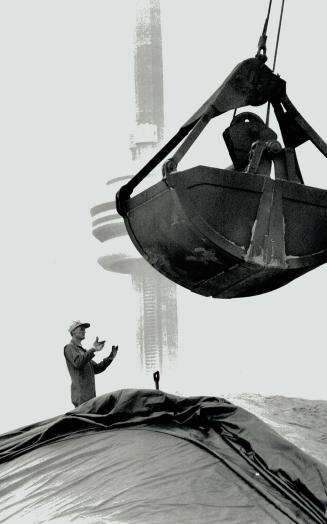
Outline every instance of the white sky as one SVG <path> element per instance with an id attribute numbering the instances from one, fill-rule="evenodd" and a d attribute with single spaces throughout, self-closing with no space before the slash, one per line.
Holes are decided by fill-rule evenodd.
<path id="1" fill-rule="evenodd" d="M 128 277 L 105 272 L 96 262 L 102 248 L 92 235 L 89 208 L 108 199 L 106 181 L 112 177 L 125 175 L 129 159 L 128 138 L 133 118 L 133 92 L 134 88 L 132 46 L 135 1 L 130 0 L 3 0 L 0 4 L 0 65 L 2 76 L 0 87 L 1 170 L 2 176 L 1 206 L 1 309 L 2 313 L 0 390 L 1 408 L 0 433 L 39 420 L 70 410 L 70 383 L 63 356 L 63 345 L 69 341 L 67 327 L 73 319 L 92 322 L 85 345 L 90 346 L 96 335 L 109 341 L 103 357 L 113 344 L 119 344 L 120 353 L 112 367 L 97 379 L 97 394 L 122 387 L 154 387 L 135 373 L 135 297 Z M 327 267 L 323 266 L 275 292 L 258 297 L 231 301 L 206 299 L 178 287 L 179 333 L 179 360 L 174 374 L 161 380 L 161 388 L 186 394 L 214 394 L 220 397 L 229 392 L 252 392 L 326 399 L 325 294 Z M 238 62 L 255 54 L 268 3 L 260 0 L 161 0 L 164 62 L 166 134 L 169 138 L 220 84 Z M 325 61 L 327 8 L 325 0 L 310 2 L 287 0 L 276 71 L 286 80 L 289 97 L 320 135 L 327 139 L 327 123 L 324 117 L 326 85 Z M 185 161 L 185 166 L 201 163 L 223 167 L 230 164 L 220 134 L 231 120 L 229 115 L 215 120 Z M 307 184 L 327 189 L 326 160 L 308 144 L 299 150 L 300 165 Z M 268 40 L 268 66 L 272 64 L 280 2 L 274 0 Z"/>

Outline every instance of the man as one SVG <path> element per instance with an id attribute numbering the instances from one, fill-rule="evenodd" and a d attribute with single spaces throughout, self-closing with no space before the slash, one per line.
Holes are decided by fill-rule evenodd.
<path id="1" fill-rule="evenodd" d="M 76 407 L 90 399 L 96 396 L 95 383 L 95 374 L 103 372 L 111 363 L 114 359 L 118 350 L 118 346 L 112 346 L 112 350 L 109 356 L 105 358 L 98 364 L 92 360 L 96 352 L 100 351 L 104 348 L 105 341 L 99 341 L 97 336 L 91 349 L 85 350 L 81 344 L 85 337 L 85 330 L 90 327 L 90 323 L 83 323 L 79 321 L 74 321 L 68 330 L 72 337 L 71 342 L 64 347 L 64 354 L 72 382 L 71 387 L 71 399 L 74 406 Z"/>

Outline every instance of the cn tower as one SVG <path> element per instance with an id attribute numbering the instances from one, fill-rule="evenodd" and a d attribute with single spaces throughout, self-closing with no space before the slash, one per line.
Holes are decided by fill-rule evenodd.
<path id="1" fill-rule="evenodd" d="M 129 177 L 123 176 L 114 178 L 108 181 L 106 187 L 106 195 L 111 199 L 94 206 L 91 210 L 93 235 L 106 246 L 106 254 L 98 259 L 98 263 L 107 271 L 127 274 L 131 276 L 131 282 L 138 298 L 138 312 L 136 344 L 140 357 L 142 368 L 147 375 L 159 369 L 164 374 L 174 363 L 177 356 L 178 339 L 176 285 L 158 273 L 138 254 L 127 234 L 123 220 L 115 210 L 115 197 L 117 190 L 134 174 L 134 170 Z M 135 125 L 130 134 L 130 145 L 131 159 L 136 163 L 155 153 L 163 139 L 164 127 L 163 71 L 160 5 L 160 0 L 137 0 L 136 5 L 136 16 L 134 50 L 135 108 Z"/>

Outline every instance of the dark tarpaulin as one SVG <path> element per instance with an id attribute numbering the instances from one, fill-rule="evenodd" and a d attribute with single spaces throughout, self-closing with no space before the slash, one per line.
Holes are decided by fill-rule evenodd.
<path id="1" fill-rule="evenodd" d="M 65 414 L 0 436 L 0 522 L 33 523 L 49 522 L 68 523 L 82 520 L 91 524 L 101 522 L 147 524 L 175 523 L 214 524 L 218 522 L 235 523 L 325 523 L 327 504 L 327 468 L 281 437 L 259 419 L 245 410 L 222 399 L 211 397 L 181 397 L 154 390 L 130 390 L 118 391 L 98 397 Z"/>

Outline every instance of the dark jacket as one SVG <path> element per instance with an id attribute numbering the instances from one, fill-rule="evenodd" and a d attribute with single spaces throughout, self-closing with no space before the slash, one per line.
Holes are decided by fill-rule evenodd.
<path id="1" fill-rule="evenodd" d="M 92 360 L 95 354 L 93 350 L 86 350 L 81 346 L 77 344 L 72 340 L 69 344 L 64 347 L 64 353 L 69 373 L 72 381 L 71 388 L 71 400 L 75 407 L 96 396 L 95 381 L 94 375 L 103 372 L 111 363 L 113 359 L 109 356 L 104 359 L 99 363 L 97 363 Z"/>

